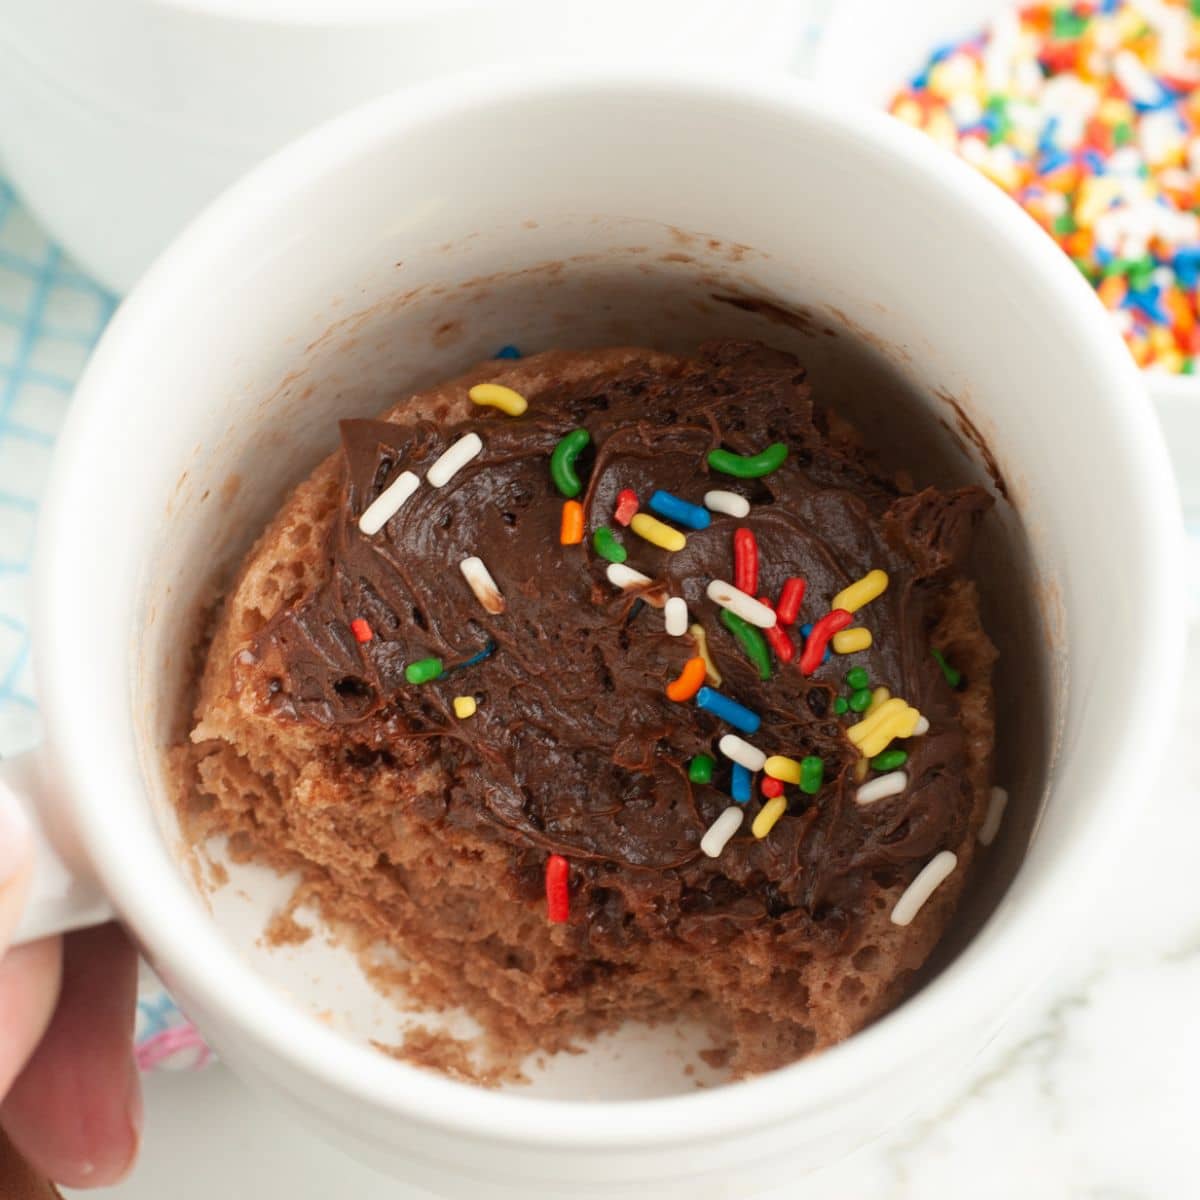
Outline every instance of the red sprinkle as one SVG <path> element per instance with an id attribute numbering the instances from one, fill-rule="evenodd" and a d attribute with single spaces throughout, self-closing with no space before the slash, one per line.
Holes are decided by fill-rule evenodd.
<path id="1" fill-rule="evenodd" d="M 548 918 L 551 923 L 566 923 L 569 915 L 569 864 L 566 858 L 557 854 L 552 854 L 546 862 L 545 875 L 545 884 Z"/>
<path id="2" fill-rule="evenodd" d="M 815 623 L 810 634 L 805 643 L 798 667 L 803 675 L 809 675 L 822 663 L 825 650 L 833 635 L 853 623 L 854 618 L 852 614 L 842 609 L 836 609 L 828 613 Z"/>
<path id="3" fill-rule="evenodd" d="M 784 781 L 768 776 L 764 776 L 761 781 L 760 786 L 761 791 L 764 797 L 771 798 L 775 798 L 783 795 L 785 788 Z"/>
<path id="4" fill-rule="evenodd" d="M 791 638 L 783 628 L 781 621 L 772 627 L 761 631 L 777 658 L 785 664 L 793 661 L 795 654 L 795 646 Z M 769 600 L 766 596 L 759 596 L 759 601 L 768 607 L 772 607 Z"/>
<path id="5" fill-rule="evenodd" d="M 734 586 L 752 597 L 758 591 L 759 558 L 757 541 L 753 532 L 745 528 L 738 528 L 734 534 Z"/>
<path id="6" fill-rule="evenodd" d="M 638 511 L 640 506 L 637 494 L 631 489 L 626 488 L 618 493 L 614 514 L 614 518 L 621 526 L 628 526 Z"/>
<path id="7" fill-rule="evenodd" d="M 366 619 L 358 618 L 351 621 L 350 628 L 357 642 L 362 643 L 372 641 L 373 633 Z"/>
<path id="8" fill-rule="evenodd" d="M 790 577 L 783 586 L 776 611 L 780 623 L 786 625 L 794 624 L 798 618 L 806 587 L 806 581 L 799 577 Z"/>

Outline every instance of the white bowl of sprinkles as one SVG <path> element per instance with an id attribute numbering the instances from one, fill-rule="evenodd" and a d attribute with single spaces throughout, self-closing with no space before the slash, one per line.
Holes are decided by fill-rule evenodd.
<path id="1" fill-rule="evenodd" d="M 1085 269 L 1142 369 L 1147 392 L 1164 427 L 1185 511 L 1200 514 L 1200 373 L 1200 334 L 1193 332 L 1200 293 L 1195 264 L 1200 261 L 1200 60 L 1200 21 L 1182 0 L 1094 0 L 1078 5 L 1026 4 L 1022 21 L 1012 0 L 924 0 L 920 4 L 880 5 L 868 0 L 841 0 L 834 8 L 819 49 L 815 78 L 820 85 L 899 113 L 896 96 L 917 96 L 902 114 L 1012 193 Z M 1046 16 L 1039 29 L 1029 13 Z"/>

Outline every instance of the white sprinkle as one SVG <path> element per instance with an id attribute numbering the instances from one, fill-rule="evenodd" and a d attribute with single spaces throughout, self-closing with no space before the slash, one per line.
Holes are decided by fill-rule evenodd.
<path id="1" fill-rule="evenodd" d="M 747 499 L 739 494 L 728 490 L 712 490 L 705 493 L 704 504 L 709 510 L 743 519 L 749 512 L 750 505 Z"/>
<path id="2" fill-rule="evenodd" d="M 908 785 L 907 773 L 900 769 L 877 777 L 859 787 L 856 794 L 856 803 L 861 806 L 872 804 L 882 799 L 902 793 Z"/>
<path id="3" fill-rule="evenodd" d="M 426 475 L 427 482 L 434 487 L 443 487 L 463 467 L 482 451 L 483 443 L 478 434 L 472 432 L 460 438 L 444 452 L 429 468 Z"/>
<path id="4" fill-rule="evenodd" d="M 664 614 L 666 631 L 670 636 L 677 637 L 684 635 L 688 631 L 689 617 L 686 601 L 681 597 L 671 597 L 666 601 Z"/>
<path id="5" fill-rule="evenodd" d="M 988 810 L 977 836 L 980 845 L 988 846 L 992 843 L 998 833 L 1009 797 L 1006 789 L 999 787 L 992 787 Z"/>
<path id="6" fill-rule="evenodd" d="M 412 472 L 405 469 L 368 507 L 359 518 L 359 528 L 366 536 L 372 536 L 378 532 L 416 490 L 419 485 L 419 478 Z"/>
<path id="7" fill-rule="evenodd" d="M 1122 49 L 1113 59 L 1113 70 L 1118 82 L 1132 100 L 1151 106 L 1158 104 L 1163 98 L 1162 91 L 1152 75 L 1138 58 L 1129 49 Z"/>
<path id="8" fill-rule="evenodd" d="M 706 832 L 700 841 L 700 848 L 705 855 L 711 858 L 718 858 L 728 842 L 739 829 L 744 819 L 744 808 L 734 805 L 723 811 Z"/>
<path id="9" fill-rule="evenodd" d="M 911 736 L 922 736 L 929 732 L 930 726 L 928 718 L 921 715 L 915 725 Z"/>
<path id="10" fill-rule="evenodd" d="M 460 570 L 477 599 L 486 611 L 493 615 L 499 615 L 506 610 L 506 602 L 488 569 L 480 558 L 472 556 L 464 559 L 460 563 Z"/>
<path id="11" fill-rule="evenodd" d="M 763 769 L 767 756 L 755 746 L 735 734 L 724 734 L 718 744 L 718 748 L 724 756 L 741 765 L 751 772 L 757 772 Z"/>
<path id="12" fill-rule="evenodd" d="M 606 568 L 607 577 L 613 585 L 623 590 L 649 585 L 654 582 L 651 578 L 638 571 L 623 564 L 611 563 Z M 648 594 L 643 597 L 647 603 L 659 608 L 664 607 L 664 602 L 662 598 Z"/>
<path id="13" fill-rule="evenodd" d="M 770 628 L 776 626 L 777 618 L 773 610 L 746 593 L 721 580 L 712 580 L 707 587 L 707 595 L 711 600 L 752 624 L 761 628 Z"/>
<path id="14" fill-rule="evenodd" d="M 957 857 L 953 852 L 943 850 L 927 863 L 898 900 L 891 914 L 891 922 L 899 926 L 908 926 L 941 883 L 954 871 L 957 865 Z"/>

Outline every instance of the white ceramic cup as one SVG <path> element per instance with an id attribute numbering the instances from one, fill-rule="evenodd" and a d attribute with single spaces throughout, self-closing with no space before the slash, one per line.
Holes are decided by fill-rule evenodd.
<path id="1" fill-rule="evenodd" d="M 9 780 L 32 794 L 73 876 L 57 912 L 34 906 L 27 933 L 116 911 L 228 1065 L 365 1158 L 452 1195 L 744 1196 L 862 1143 L 956 1081 L 1020 993 L 1072 938 L 1165 746 L 1183 639 L 1177 505 L 1159 432 L 1145 414 L 1139 378 L 1088 287 L 1029 220 L 987 183 L 910 131 L 869 112 L 833 110 L 801 85 L 648 72 L 541 68 L 445 81 L 375 103 L 316 131 L 251 174 L 205 213 L 157 264 L 115 317 L 82 381 L 61 441 L 40 532 L 35 658 L 48 736 L 39 783 L 28 761 L 3 765 Z M 815 1059 L 733 1086 L 631 1099 L 600 1051 L 560 1095 L 484 1091 L 394 1061 L 365 1047 L 353 1013 L 333 1029 L 315 1018 L 317 980 L 293 981 L 286 994 L 253 943 L 268 915 L 262 873 L 245 875 L 248 902 L 207 904 L 184 869 L 161 753 L 180 730 L 186 667 L 203 607 L 291 486 L 336 442 L 336 417 L 375 411 L 398 392 L 436 380 L 512 341 L 526 348 L 630 342 L 682 346 L 719 333 L 756 334 L 797 347 L 822 387 L 841 377 L 839 400 L 870 407 L 904 458 L 921 425 L 910 406 L 987 441 L 1010 494 L 994 519 L 1001 534 L 1024 542 L 1031 578 L 994 574 L 984 600 L 1000 615 L 1033 599 L 1026 638 L 1003 642 L 1010 681 L 1029 664 L 1046 664 L 1044 711 L 1032 689 L 1006 695 L 1004 771 L 1024 820 L 1005 827 L 1011 870 L 975 933 L 920 992 L 870 1029 Z M 980 879 L 998 878 L 998 859 L 980 858 Z"/>

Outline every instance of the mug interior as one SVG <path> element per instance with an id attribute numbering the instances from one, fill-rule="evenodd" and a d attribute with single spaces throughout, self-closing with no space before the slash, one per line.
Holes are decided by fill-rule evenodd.
<path id="1" fill-rule="evenodd" d="M 97 572 L 92 628 L 121 644 L 101 654 L 92 697 L 121 670 L 137 718 L 112 730 L 112 769 L 138 768 L 154 810 L 153 828 L 137 795 L 117 800 L 122 826 L 179 898 L 181 844 L 162 754 L 185 730 L 188 675 L 204 612 L 289 489 L 335 446 L 338 418 L 370 414 L 515 342 L 522 350 L 628 344 L 687 350 L 708 337 L 747 336 L 796 351 L 817 386 L 892 460 L 935 482 L 981 481 L 998 494 L 976 557 L 987 628 L 1000 647 L 997 779 L 1013 796 L 999 842 L 979 857 L 968 896 L 921 993 L 853 1042 L 792 1073 L 826 1081 L 856 1060 L 863 1076 L 920 1051 L 899 1033 L 993 1024 L 1032 971 L 1048 964 L 1055 921 L 1030 922 L 1031 904 L 1071 909 L 1060 889 L 1113 824 L 1115 773 L 1137 711 L 1111 697 L 1138 698 L 1160 647 L 1141 625 L 1142 579 L 1163 580 L 1161 544 L 1145 535 L 1166 494 L 1145 490 L 1161 449 L 1136 421 L 1137 377 L 1096 316 L 1097 301 L 1023 216 L 919 138 L 871 116 L 833 115 L 798 87 L 561 78 L 535 86 L 507 75 L 382 103 L 309 139 L 239 185 L 167 257 L 121 313 L 85 383 L 62 457 L 78 462 L 89 437 L 108 438 L 93 480 L 107 486 L 101 524 L 125 519 L 141 532 L 100 559 L 82 537 L 93 517 L 63 518 L 83 497 L 65 469 L 57 480 L 52 522 Z M 204 896 L 225 943 L 288 998 L 354 1041 L 394 1041 L 405 1018 L 364 983 L 349 955 L 316 938 L 294 951 L 263 951 L 257 941 L 288 885 L 258 867 L 238 867 L 230 883 Z M 631 1033 L 537 1072 L 535 1093 L 591 1101 L 694 1093 L 691 1050 L 669 1030 Z M 136 930 L 158 951 L 166 939 L 120 867 L 130 845 L 105 847 L 101 822 L 78 804 L 97 866 Z M 1110 652 L 1119 631 L 1143 638 L 1144 659 Z M 1095 537 L 1098 495 L 1117 505 L 1104 539 Z M 157 954 L 166 971 L 190 987 L 180 956 Z M 47 677 L 57 674 L 63 646 L 47 652 Z M 874 1063 L 853 1055 L 856 1042 L 876 1048 Z"/>

